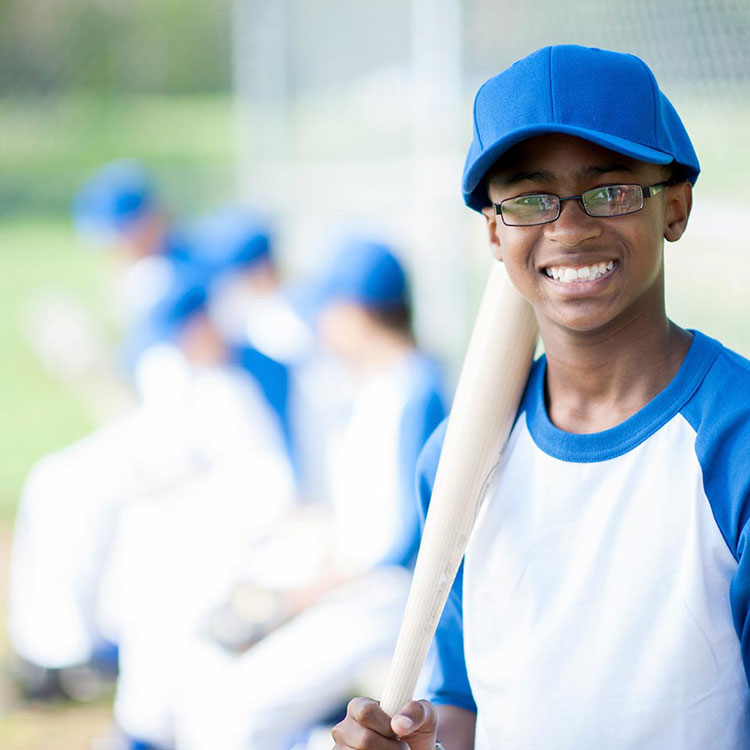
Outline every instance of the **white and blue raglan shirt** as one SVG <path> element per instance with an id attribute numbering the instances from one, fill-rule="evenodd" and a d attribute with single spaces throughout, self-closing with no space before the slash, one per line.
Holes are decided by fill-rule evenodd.
<path id="1" fill-rule="evenodd" d="M 429 696 L 435 702 L 477 711 L 476 749 L 485 750 L 636 750 L 737 750 L 750 747 L 750 615 L 750 523 L 750 362 L 696 331 L 689 352 L 671 383 L 639 412 L 613 429 L 591 434 L 572 434 L 557 429 L 548 418 L 544 397 L 545 357 L 535 363 L 499 469 L 480 512 L 436 637 L 437 665 Z M 444 425 L 429 439 L 419 463 L 418 484 L 423 506 L 428 502 L 444 432 Z"/>

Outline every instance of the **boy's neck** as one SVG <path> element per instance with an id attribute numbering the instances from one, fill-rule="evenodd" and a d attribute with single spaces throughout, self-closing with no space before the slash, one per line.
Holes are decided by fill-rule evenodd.
<path id="1" fill-rule="evenodd" d="M 545 327 L 541 325 L 547 360 L 546 398 L 550 420 L 560 429 L 574 433 L 589 433 L 602 431 L 618 425 L 641 409 L 667 386 L 679 369 L 690 346 L 692 335 L 674 324 L 664 314 L 656 326 L 652 317 L 618 326 L 614 324 L 605 331 L 582 334 L 557 330 L 545 336 Z"/>

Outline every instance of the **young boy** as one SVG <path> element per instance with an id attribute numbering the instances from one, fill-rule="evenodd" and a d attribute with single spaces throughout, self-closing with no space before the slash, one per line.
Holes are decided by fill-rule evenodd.
<path id="1" fill-rule="evenodd" d="M 494 257 L 503 262 L 513 283 L 534 307 L 547 354 L 534 365 L 495 485 L 483 506 L 435 639 L 439 658 L 429 702 L 410 702 L 391 720 L 369 698 L 352 701 L 347 718 L 333 730 L 337 747 L 433 749 L 436 738 L 447 748 L 662 750 L 750 747 L 750 693 L 746 676 L 750 661 L 750 558 L 744 555 L 750 489 L 750 363 L 699 332 L 684 331 L 667 318 L 664 303 L 663 239 L 677 241 L 686 227 L 699 165 L 685 128 L 644 63 L 633 56 L 572 45 L 541 49 L 485 83 L 474 102 L 474 138 L 466 164 L 463 187 L 466 204 L 484 214 Z M 423 502 L 429 497 L 445 428 L 439 428 L 422 453 L 418 480 Z"/>

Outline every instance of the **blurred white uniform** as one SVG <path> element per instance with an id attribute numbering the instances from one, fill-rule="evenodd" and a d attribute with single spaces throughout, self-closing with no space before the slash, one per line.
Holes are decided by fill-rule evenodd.
<path id="1" fill-rule="evenodd" d="M 291 434 L 291 451 L 301 494 L 308 501 L 316 501 L 325 496 L 325 441 L 321 439 L 339 402 L 346 383 L 339 365 L 333 364 L 331 358 L 323 353 L 314 331 L 293 304 L 292 293 L 287 288 L 264 294 L 250 294 L 239 282 L 230 278 L 213 294 L 209 310 L 213 321 L 228 341 L 249 345 L 288 368 L 290 393 L 289 401 L 288 428 Z"/>
<path id="2" fill-rule="evenodd" d="M 160 505 L 160 498 L 194 498 L 198 486 L 211 495 L 212 505 L 201 504 L 201 521 L 208 539 L 228 557 L 238 535 L 259 533 L 290 503 L 293 481 L 278 427 L 254 383 L 244 373 L 230 369 L 184 370 L 182 378 L 173 378 L 170 397 L 149 401 L 129 416 L 99 430 L 71 446 L 41 460 L 30 473 L 21 498 L 14 537 L 10 572 L 9 633 L 12 645 L 21 656 L 43 667 L 63 667 L 87 662 L 101 637 L 117 641 L 126 632 L 128 601 L 122 592 L 129 589 L 126 539 L 136 523 L 123 516 L 125 506 Z M 117 563 L 106 576 L 109 582 L 103 591 L 102 582 L 116 534 Z M 225 583 L 214 575 L 208 585 L 222 589 Z M 143 523 L 139 532 L 150 539 Z M 201 596 L 209 596 L 194 583 Z M 174 575 L 175 587 L 181 574 Z"/>
<path id="3" fill-rule="evenodd" d="M 349 697 L 365 670 L 388 655 L 394 646 L 410 580 L 409 564 L 417 544 L 418 523 L 413 481 L 416 458 L 425 439 L 444 415 L 434 366 L 418 354 L 411 354 L 372 376 L 357 389 L 349 416 L 329 444 L 332 509 L 333 551 L 337 572 L 351 578 L 237 658 L 206 642 L 196 654 L 188 676 L 180 681 L 181 693 L 177 712 L 176 737 L 178 750 L 284 750 L 293 744 L 294 735 L 322 718 Z"/>

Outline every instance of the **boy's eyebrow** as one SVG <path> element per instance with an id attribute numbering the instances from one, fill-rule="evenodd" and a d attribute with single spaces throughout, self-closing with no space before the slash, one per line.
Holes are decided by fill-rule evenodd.
<path id="1" fill-rule="evenodd" d="M 588 166 L 578 171 L 577 178 L 582 179 L 598 176 L 613 172 L 625 172 L 630 174 L 634 174 L 635 170 L 626 164 L 617 162 L 609 164 Z M 507 178 L 503 177 L 502 181 L 505 185 L 510 186 L 526 180 L 533 181 L 544 181 L 549 182 L 553 180 L 555 176 L 553 173 L 545 170 L 530 170 L 513 173 Z"/>
<path id="2" fill-rule="evenodd" d="M 501 179 L 506 185 L 510 186 L 526 180 L 549 181 L 553 180 L 553 173 L 546 171 L 521 171 L 511 175 L 510 177 Z"/>
<path id="3" fill-rule="evenodd" d="M 580 170 L 578 174 L 580 177 L 597 176 L 613 172 L 625 172 L 631 174 L 635 173 L 634 169 L 626 164 L 618 162 L 599 166 L 590 166 L 584 169 Z"/>

